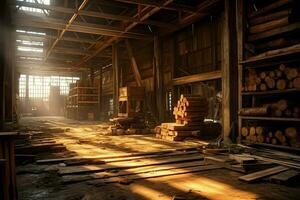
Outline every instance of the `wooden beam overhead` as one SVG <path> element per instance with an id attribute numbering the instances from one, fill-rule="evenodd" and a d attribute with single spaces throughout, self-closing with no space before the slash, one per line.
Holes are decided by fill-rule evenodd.
<path id="1" fill-rule="evenodd" d="M 120 28 L 106 25 L 102 25 L 80 22 L 72 22 L 74 23 L 69 26 L 67 31 L 78 32 L 90 34 L 110 36 L 118 36 L 127 38 L 140 39 L 152 39 L 152 35 L 148 34 L 134 32 L 130 32 Z M 66 22 L 63 20 L 52 18 L 26 16 L 19 15 L 19 16 L 15 18 L 15 22 L 14 23 L 19 27 L 32 27 L 49 29 L 60 30 L 64 30 L 64 27 Z"/>
<path id="2" fill-rule="evenodd" d="M 16 38 L 21 40 L 38 41 L 47 41 L 49 39 L 56 39 L 57 37 L 58 36 L 51 35 L 45 34 L 47 35 L 36 35 L 25 33 L 16 32 Z M 68 37 L 64 36 L 61 40 L 66 41 L 82 43 L 87 43 L 92 44 L 96 42 L 96 41 L 90 39 L 84 38 L 80 38 Z"/>
<path id="3" fill-rule="evenodd" d="M 59 36 L 57 38 L 52 44 L 48 50 L 44 59 L 45 59 L 46 61 L 49 56 L 52 50 L 56 45 L 59 41 L 60 40 L 61 40 L 65 33 L 69 28 L 75 20 L 78 15 L 78 12 L 84 8 L 87 4 L 89 0 L 83 0 L 83 1 L 76 11 L 65 25 L 65 26 L 59 34 Z"/>
<path id="4" fill-rule="evenodd" d="M 135 79 L 138 86 L 142 86 L 142 82 L 140 73 L 138 67 L 136 60 L 132 51 L 132 49 L 129 41 L 127 40 L 125 40 L 126 45 L 127 49 L 128 55 L 131 61 L 131 67 L 134 74 Z"/>
<path id="5" fill-rule="evenodd" d="M 154 25 L 155 26 L 166 28 L 175 28 L 176 25 L 174 24 L 167 23 L 151 20 L 140 21 L 140 20 L 129 16 L 121 15 L 110 14 L 101 12 L 92 11 L 84 10 L 80 10 L 79 12 L 78 10 L 78 15 L 82 16 L 86 16 L 111 20 L 123 21 L 128 22 L 138 22 L 142 24 Z M 46 5 L 42 4 L 38 4 L 26 2 L 16 1 L 16 5 L 30 7 L 35 8 L 44 9 L 52 11 L 59 12 L 67 14 L 72 14 L 77 11 L 76 10 L 72 8 L 68 8 L 56 6 Z"/>
<path id="6" fill-rule="evenodd" d="M 196 12 L 187 15 L 181 18 L 183 19 L 180 20 L 180 24 L 184 24 L 182 25 L 189 23 L 194 21 L 192 20 L 196 20 L 202 17 L 207 15 L 208 10 L 214 6 L 218 3 L 222 1 L 220 0 L 204 0 L 206 1 L 202 1 L 198 6 L 197 5 Z"/>
<path id="7" fill-rule="evenodd" d="M 122 37 L 123 33 L 120 34 L 120 35 L 107 39 L 100 41 L 96 44 L 97 49 L 94 52 L 91 56 L 86 56 L 82 61 L 77 64 L 77 66 L 79 66 L 83 64 L 87 61 L 94 57 L 99 53 L 105 49 L 113 44 L 113 42 L 117 41 L 118 40 Z M 140 16 L 138 12 L 134 17 L 139 17 L 140 21 L 142 21 L 146 20 L 154 14 L 160 10 L 160 8 L 159 7 L 149 8 L 151 7 L 145 7 L 145 9 L 146 9 L 150 8 L 150 10 L 141 16 Z M 128 32 L 138 24 L 137 22 L 130 22 L 125 28 L 125 32 Z M 166 6 L 172 2 L 174 1 L 172 0 L 167 0 L 161 5 Z"/>
<path id="8" fill-rule="evenodd" d="M 139 5 L 155 7 L 157 7 L 161 9 L 172 10 L 178 11 L 182 11 L 190 13 L 195 13 L 197 10 L 193 7 L 181 4 L 171 3 L 165 6 L 163 1 L 144 0 L 116 0 L 116 1 L 124 3 Z"/>
<path id="9" fill-rule="evenodd" d="M 62 64 L 49 62 L 37 61 L 17 61 L 16 63 L 18 68 L 26 68 L 30 69 L 34 71 L 35 70 L 48 70 L 52 69 L 61 70 L 73 70 L 77 71 L 87 70 L 87 68 L 85 67 L 78 67 L 80 68 L 75 67 L 72 65 Z"/>

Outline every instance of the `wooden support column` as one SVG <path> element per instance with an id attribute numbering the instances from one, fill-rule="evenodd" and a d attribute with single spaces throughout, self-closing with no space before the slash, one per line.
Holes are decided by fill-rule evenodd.
<path id="1" fill-rule="evenodd" d="M 118 58 L 118 48 L 116 42 L 112 47 L 112 60 L 113 78 L 113 93 L 114 111 L 115 116 L 118 112 L 118 107 L 119 89 L 119 75 Z"/>
<path id="2" fill-rule="evenodd" d="M 102 66 L 100 66 L 99 69 L 99 77 L 98 92 L 98 107 L 99 117 L 101 120 L 103 115 L 102 108 L 102 90 L 103 92 L 102 87 Z"/>
<path id="3" fill-rule="evenodd" d="M 163 78 L 164 76 L 162 66 L 161 56 L 162 50 L 161 51 L 162 46 L 161 45 L 160 38 L 157 36 L 155 36 L 154 39 L 154 47 L 155 73 L 155 79 L 157 88 L 156 93 L 156 103 L 160 121 L 164 121 L 165 119 L 166 110 L 165 107 L 166 107 L 165 103 L 164 86 L 164 82 Z"/>
<path id="4" fill-rule="evenodd" d="M 225 6 L 223 27 L 222 52 L 222 84 L 223 106 L 223 134 L 225 143 L 229 143 L 233 142 L 235 132 L 237 124 L 237 113 L 238 109 L 237 104 L 238 104 L 237 97 L 237 80 L 238 82 L 236 47 L 235 11 L 235 0 L 229 0 L 225 2 Z"/>
<path id="5" fill-rule="evenodd" d="M 238 70 L 238 109 L 240 110 L 242 107 L 242 97 L 241 93 L 242 89 L 242 70 L 243 66 L 244 65 L 240 64 L 244 59 L 244 53 L 243 55 L 244 49 L 244 33 L 245 25 L 244 27 L 245 14 L 244 9 L 245 11 L 244 4 L 244 0 L 237 0 L 236 3 L 236 21 L 237 41 L 237 50 Z M 242 124 L 241 119 L 238 119 L 238 131 L 240 131 L 242 126 Z M 242 138 L 238 138 L 238 142 L 240 143 L 240 139 Z"/>
<path id="6" fill-rule="evenodd" d="M 7 81 L 12 81 L 12 78 L 7 76 L 12 73 L 7 74 L 9 69 L 11 73 L 12 71 L 12 64 L 11 66 L 12 61 L 13 61 L 11 56 L 14 49 L 12 44 L 10 43 L 11 35 L 11 25 L 10 20 L 11 22 L 10 15 L 11 17 L 10 9 L 8 3 L 10 3 L 6 0 L 2 0 L 4 1 L 0 1 L 0 53 L 0 130 L 3 129 L 4 124 L 6 115 L 7 116 L 11 116 L 12 106 L 12 89 L 6 90 L 7 89 L 12 87 L 11 83 Z M 9 106 L 7 103 L 8 99 L 9 101 Z M 8 95 L 10 96 L 5 96 Z"/>
<path id="7" fill-rule="evenodd" d="M 126 45 L 129 58 L 131 60 L 131 64 L 132 70 L 134 74 L 137 85 L 138 86 L 142 86 L 141 76 L 139 71 L 137 63 L 135 57 L 134 57 L 132 49 L 128 39 L 126 40 L 125 41 Z"/>

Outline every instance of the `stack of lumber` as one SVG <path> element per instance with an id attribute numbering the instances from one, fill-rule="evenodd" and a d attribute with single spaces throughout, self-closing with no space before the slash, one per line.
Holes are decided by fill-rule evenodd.
<path id="1" fill-rule="evenodd" d="M 248 144 L 263 143 L 277 145 L 289 146 L 293 147 L 298 148 L 300 147 L 300 139 L 297 133 L 298 132 L 297 128 L 293 127 L 288 127 L 283 129 L 281 128 L 273 128 L 258 126 L 251 126 L 249 127 L 245 126 L 241 128 L 241 134 L 247 145 Z"/>
<path id="2" fill-rule="evenodd" d="M 248 92 L 257 91 L 281 90 L 296 88 L 299 89 L 300 87 L 300 69 L 296 67 L 287 67 L 286 65 L 282 64 L 279 67 L 273 70 L 269 71 L 258 71 L 253 69 L 249 69 L 248 75 L 246 78 L 246 83 L 244 89 L 244 91 L 250 91 Z"/>
<path id="3" fill-rule="evenodd" d="M 208 102 L 206 98 L 198 95 L 181 95 L 180 100 L 178 100 L 176 108 L 175 106 L 173 111 L 176 121 L 176 123 L 180 124 L 189 125 L 200 125 L 203 123 L 204 119 L 208 113 Z"/>
<path id="4" fill-rule="evenodd" d="M 239 115 L 244 116 L 267 116 L 276 117 L 295 118 L 299 118 L 300 116 L 300 109 L 299 105 L 291 102 L 284 99 L 282 99 L 277 102 L 273 103 L 265 104 L 263 106 L 259 107 L 243 108 L 239 111 Z"/>
<path id="5" fill-rule="evenodd" d="M 295 30 L 299 29 L 300 26 L 299 21 L 299 2 L 294 0 L 275 0 L 270 5 L 269 1 L 257 1 L 254 6 L 249 6 L 248 19 L 248 42 L 252 42 L 255 46 L 256 53 L 259 53 L 285 47 L 294 45 L 299 43 L 299 39 Z"/>
<path id="6" fill-rule="evenodd" d="M 207 99 L 201 96 L 197 95 L 181 95 L 181 96 L 177 103 L 177 107 L 174 107 L 173 113 L 175 117 L 176 123 L 163 123 L 160 127 L 156 129 L 156 137 L 162 139 L 173 141 L 179 141 L 183 140 L 188 137 L 196 136 L 199 130 L 204 124 L 204 119 L 208 112 L 208 103 Z"/>
<path id="7" fill-rule="evenodd" d="M 196 136 L 198 132 L 198 130 L 202 127 L 200 126 L 196 126 L 186 125 L 174 123 L 162 123 L 160 127 L 158 128 L 156 128 L 156 137 L 162 139 L 170 141 L 181 141 L 188 137 Z"/>

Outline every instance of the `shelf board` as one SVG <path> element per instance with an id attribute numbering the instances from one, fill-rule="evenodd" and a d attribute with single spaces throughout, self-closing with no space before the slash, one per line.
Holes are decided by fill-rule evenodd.
<path id="1" fill-rule="evenodd" d="M 250 35 L 249 34 L 248 41 L 251 42 L 267 38 L 282 34 L 296 30 L 300 28 L 300 23 L 298 22 L 297 22 L 281 27 L 280 27 L 265 31 L 264 32 Z"/>
<path id="2" fill-rule="evenodd" d="M 291 88 L 293 89 L 277 90 L 261 91 L 245 92 L 240 93 L 243 95 L 260 95 L 275 94 L 287 93 L 300 92 L 300 89 L 298 88 Z"/>
<path id="3" fill-rule="evenodd" d="M 269 60 L 267 59 L 277 58 L 281 57 L 295 54 L 300 53 L 300 44 L 299 44 L 288 47 L 282 48 L 281 49 L 273 50 L 260 54 L 256 56 L 251 57 L 248 59 L 240 62 L 240 64 L 245 64 L 254 63 L 260 61 Z M 275 51 L 277 52 L 275 54 L 274 50 Z"/>
<path id="4" fill-rule="evenodd" d="M 272 117 L 266 117 L 250 116 L 240 116 L 239 115 L 240 119 L 251 120 L 259 120 L 274 121 L 287 121 L 296 122 L 300 122 L 300 118 L 288 118 Z"/>

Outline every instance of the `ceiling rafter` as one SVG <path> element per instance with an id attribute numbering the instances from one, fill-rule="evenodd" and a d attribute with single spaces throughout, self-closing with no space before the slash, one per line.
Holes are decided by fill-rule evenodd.
<path id="1" fill-rule="evenodd" d="M 124 3 L 139 5 L 155 7 L 157 7 L 161 9 L 171 10 L 180 11 L 191 13 L 195 13 L 196 11 L 197 10 L 193 7 L 181 4 L 171 3 L 167 5 L 165 5 L 161 2 L 163 1 L 144 0 L 116 0 L 116 1 Z"/>
<path id="2" fill-rule="evenodd" d="M 146 24 L 160 27 L 165 28 L 175 28 L 177 24 L 173 24 L 161 22 L 153 20 L 147 20 L 141 21 L 137 18 L 135 18 L 123 15 L 117 15 L 100 12 L 84 10 L 77 11 L 79 16 L 85 16 L 97 18 L 101 18 L 111 20 L 123 21 L 134 22 L 138 22 L 142 24 Z M 17 0 L 17 5 L 21 6 L 25 6 L 35 8 L 44 9 L 63 13 L 68 14 L 70 14 L 74 13 L 75 9 L 48 5 L 31 3 L 27 2 L 18 2 Z"/>
<path id="3" fill-rule="evenodd" d="M 126 31 L 121 28 L 112 26 L 95 24 L 82 22 L 74 22 L 69 26 L 68 27 L 68 31 L 78 32 L 98 35 L 115 36 L 120 35 L 120 33 L 124 33 L 123 36 L 124 37 L 132 38 L 137 39 L 146 39 L 152 38 L 152 35 L 143 33 L 132 32 Z M 60 30 L 64 31 L 65 29 L 65 21 L 63 20 L 52 18 L 47 18 L 22 15 L 16 15 L 15 22 L 16 25 L 22 27 L 26 26 L 31 27 L 50 29 Z M 60 36 L 59 34 L 59 38 L 61 38 Z"/>
<path id="4" fill-rule="evenodd" d="M 122 33 L 118 36 L 112 37 L 104 41 L 101 41 L 97 44 L 100 44 L 95 46 L 101 46 L 97 48 L 92 55 L 87 56 L 80 62 L 75 66 L 80 66 L 89 60 L 94 57 L 99 53 L 105 49 L 109 46 L 110 46 L 120 38 L 122 37 Z M 141 16 L 140 13 L 135 14 L 134 18 L 135 17 L 139 17 L 140 21 L 144 21 L 157 12 L 161 9 L 160 7 L 156 7 L 152 8 L 150 6 L 146 6 L 143 10 L 147 10 L 149 8 L 151 9 Z M 126 26 L 125 31 L 126 32 L 130 31 L 133 28 L 138 24 L 137 22 L 133 22 L 131 23 L 130 23 Z M 172 0 L 166 0 L 162 5 L 162 6 L 166 6 L 172 2 L 174 1 Z"/>
<path id="5" fill-rule="evenodd" d="M 57 37 L 57 36 L 46 34 L 48 35 L 35 35 L 27 33 L 16 32 L 16 35 L 17 39 L 23 40 L 44 41 L 48 39 L 56 39 Z M 82 43 L 80 42 L 91 44 L 95 43 L 96 41 L 93 40 L 80 37 L 81 38 L 68 37 L 64 36 L 61 40 L 73 42 L 77 42 Z"/>
<path id="6" fill-rule="evenodd" d="M 64 34 L 72 24 L 75 20 L 78 15 L 78 12 L 84 8 L 88 2 L 90 0 L 83 0 L 83 1 L 76 11 L 66 24 L 62 31 L 60 33 L 56 40 L 53 42 L 51 46 L 48 50 L 45 56 L 44 60 L 46 61 L 50 54 L 52 50 L 63 36 Z"/>

